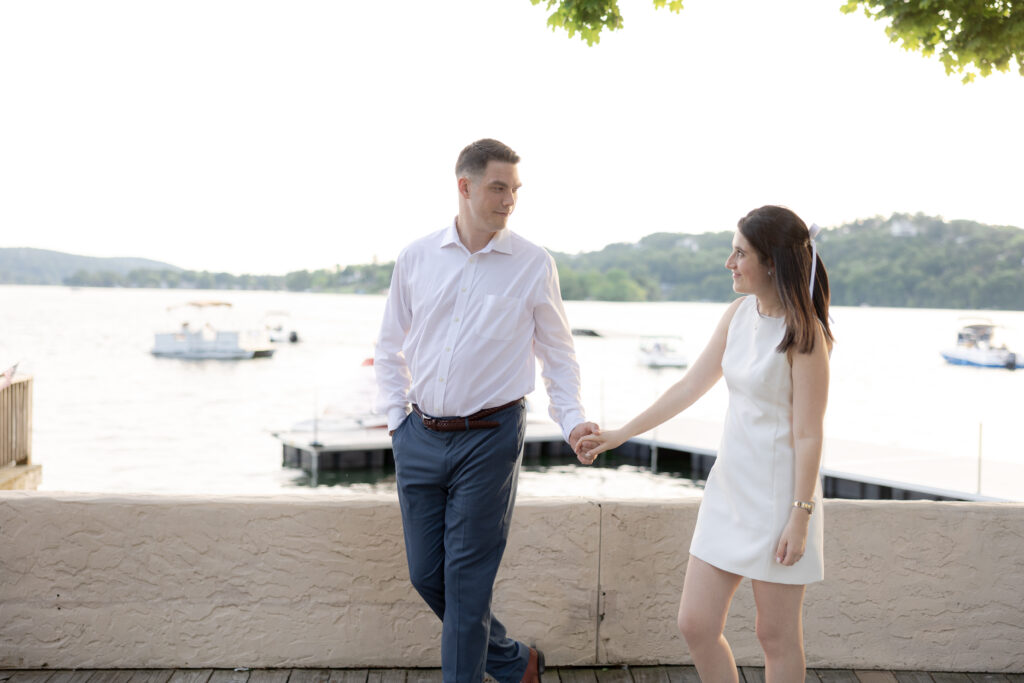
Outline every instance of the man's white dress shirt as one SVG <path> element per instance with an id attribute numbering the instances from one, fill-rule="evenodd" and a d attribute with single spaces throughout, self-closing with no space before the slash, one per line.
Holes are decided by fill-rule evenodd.
<path id="1" fill-rule="evenodd" d="M 535 358 L 539 359 L 550 402 L 550 416 L 560 425 L 566 440 L 574 427 L 586 420 L 580 401 L 580 375 L 570 331 L 561 300 L 555 261 L 545 250 L 506 229 L 497 232 L 485 248 L 472 255 L 460 241 L 454 221 L 447 228 L 417 240 L 403 250 L 397 259 L 375 353 L 375 367 L 379 391 L 376 409 L 387 415 L 389 431 L 398 428 L 414 402 L 430 417 L 467 416 L 485 408 L 502 405 L 529 394 L 535 387 Z"/>

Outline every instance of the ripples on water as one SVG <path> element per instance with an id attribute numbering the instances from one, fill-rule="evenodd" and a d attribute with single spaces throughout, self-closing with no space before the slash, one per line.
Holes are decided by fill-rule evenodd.
<path id="1" fill-rule="evenodd" d="M 576 465 L 573 460 L 565 459 L 542 463 L 524 463 L 519 474 L 518 498 L 542 497 L 637 498 L 676 499 L 701 496 L 703 482 L 696 482 L 689 478 L 688 468 L 682 464 L 669 464 L 653 474 L 649 468 L 627 463 L 621 458 L 610 457 L 595 466 L 583 467 Z M 370 470 L 322 472 L 315 483 L 321 487 L 336 487 L 340 495 L 375 494 L 394 494 L 396 490 L 395 472 L 393 466 Z M 313 483 L 308 475 L 302 474 L 293 483 L 302 486 L 309 486 Z"/>
<path id="2" fill-rule="evenodd" d="M 274 494 L 304 486 L 304 474 L 281 468 L 280 446 L 269 434 L 332 407 L 337 411 L 363 412 L 374 396 L 372 369 L 359 365 L 371 353 L 384 303 L 383 297 L 271 292 L 204 292 L 0 286 L 0 365 L 21 361 L 20 370 L 35 375 L 33 460 L 43 465 L 43 490 Z M 962 310 L 834 308 L 837 343 L 833 355 L 825 466 L 969 491 L 976 487 L 979 426 L 983 424 L 984 493 L 1024 499 L 1024 455 L 1019 438 L 1024 373 L 947 366 L 938 351 L 954 342 Z M 635 354 L 639 335 L 680 335 L 689 358 L 697 357 L 726 304 L 567 302 L 571 325 L 599 330 L 605 336 L 576 338 L 588 417 L 616 427 L 647 405 L 680 376 L 678 370 L 652 371 L 637 365 Z M 155 331 L 175 329 L 180 322 L 166 308 L 193 299 L 222 299 L 235 304 L 231 316 L 243 328 L 257 326 L 269 311 L 285 310 L 304 341 L 281 347 L 273 359 L 235 362 L 156 359 L 149 353 Z M 562 495 L 559 480 L 577 482 L 582 495 L 683 495 L 679 481 L 630 470 L 585 469 L 566 464 L 545 472 L 523 471 L 521 495 Z M 672 427 L 682 443 L 714 448 L 728 401 L 721 382 Z M 1010 348 L 1024 352 L 1024 312 L 982 312 L 1004 326 Z M 542 412 L 547 399 L 540 390 L 531 397 Z M 340 495 L 341 486 L 317 487 L 324 495 Z"/>

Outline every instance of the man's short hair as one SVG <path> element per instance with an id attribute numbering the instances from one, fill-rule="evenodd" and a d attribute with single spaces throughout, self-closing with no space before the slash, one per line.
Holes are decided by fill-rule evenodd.
<path id="1" fill-rule="evenodd" d="M 469 176 L 475 178 L 481 177 L 484 173 L 488 163 L 492 160 L 517 164 L 521 158 L 509 147 L 502 142 L 492 139 L 481 139 L 466 146 L 459 155 L 455 168 L 457 177 Z"/>

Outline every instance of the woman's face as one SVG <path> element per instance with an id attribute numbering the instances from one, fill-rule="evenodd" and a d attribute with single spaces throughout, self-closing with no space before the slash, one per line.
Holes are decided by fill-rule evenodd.
<path id="1" fill-rule="evenodd" d="M 774 291 L 774 285 L 769 274 L 769 267 L 762 262 L 745 237 L 737 229 L 732 242 L 733 249 L 725 265 L 732 273 L 734 291 L 743 294 L 752 294 L 760 296 Z"/>

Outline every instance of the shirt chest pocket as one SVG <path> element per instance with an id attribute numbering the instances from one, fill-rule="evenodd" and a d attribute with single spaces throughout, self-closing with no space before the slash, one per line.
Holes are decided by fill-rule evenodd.
<path id="1" fill-rule="evenodd" d="M 476 333 L 489 340 L 502 341 L 509 341 L 514 339 L 523 332 L 523 326 L 526 310 L 524 301 L 518 298 L 493 295 L 486 295 L 481 305 L 480 312 L 477 318 L 475 328 Z"/>

